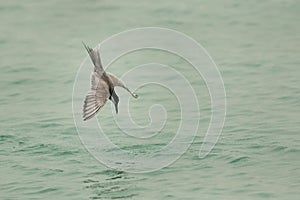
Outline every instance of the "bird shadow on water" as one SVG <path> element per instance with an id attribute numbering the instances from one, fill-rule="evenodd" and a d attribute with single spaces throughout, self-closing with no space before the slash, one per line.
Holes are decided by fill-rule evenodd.
<path id="1" fill-rule="evenodd" d="M 136 180 L 134 176 L 122 171 L 120 171 L 109 169 L 110 170 L 105 170 L 98 172 L 90 173 L 84 182 L 86 188 L 91 191 L 91 194 L 90 199 L 127 199 L 138 195 L 135 190 L 136 188 L 134 184 Z"/>

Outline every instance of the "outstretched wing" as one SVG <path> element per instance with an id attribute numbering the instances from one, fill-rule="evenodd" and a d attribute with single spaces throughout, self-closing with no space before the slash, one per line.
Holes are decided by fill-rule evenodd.
<path id="1" fill-rule="evenodd" d="M 93 49 L 88 46 L 83 42 L 82 42 L 88 53 L 94 65 L 94 72 L 97 72 L 100 76 L 104 71 L 101 61 L 99 50 L 98 48 Z"/>
<path id="2" fill-rule="evenodd" d="M 106 102 L 110 95 L 109 92 L 109 87 L 106 82 L 102 79 L 100 78 L 98 74 L 94 72 L 92 75 L 91 80 L 91 89 L 86 96 L 84 101 L 83 110 L 83 120 L 87 120 L 93 117 L 100 109 L 100 108 L 104 106 Z"/>

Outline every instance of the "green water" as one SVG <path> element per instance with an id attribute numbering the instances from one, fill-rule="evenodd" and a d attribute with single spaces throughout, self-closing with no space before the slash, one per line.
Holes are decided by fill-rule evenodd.
<path id="1" fill-rule="evenodd" d="M 184 1 L 66 1 L 6 1 L 0 0 L 0 48 L 0 78 L 1 82 L 0 115 L 0 196 L 2 200 L 17 199 L 268 199 L 298 199 L 300 184 L 300 150 L 299 143 L 300 95 L 299 84 L 300 69 L 299 40 L 300 3 L 296 0 L 236 1 L 238 0 Z M 201 115 L 199 130 L 194 142 L 185 154 L 173 164 L 159 171 L 146 174 L 134 174 L 108 169 L 97 161 L 86 151 L 79 138 L 74 124 L 72 110 L 72 89 L 77 70 L 86 55 L 81 43 L 82 39 L 92 46 L 112 35 L 125 30 L 145 26 L 156 26 L 174 29 L 192 37 L 204 46 L 218 66 L 223 78 L 227 95 L 227 113 L 225 126 L 219 141 L 213 151 L 204 159 L 200 160 L 197 155 L 208 124 L 210 104 L 203 80 L 197 87 L 197 95 L 203 97 L 200 103 Z M 180 61 L 171 61 L 172 57 L 155 52 L 138 52 L 115 63 L 110 69 L 119 76 L 128 67 L 152 61 L 147 55 L 152 55 L 154 59 L 167 61 L 180 69 Z M 160 100 L 156 95 L 132 103 L 134 110 L 133 118 L 142 124 L 147 123 L 147 108 Z M 147 145 L 138 145 L 126 140 L 126 148 L 138 152 L 148 151 Z M 172 139 L 172 128 L 178 127 L 178 120 L 167 123 L 169 133 L 162 142 Z M 111 136 L 117 143 L 122 144 L 115 132 Z M 110 106 L 106 106 L 102 112 L 110 116 Z M 176 115 L 179 109 L 173 109 L 171 104 L 166 107 Z M 161 88 L 148 88 L 148 91 L 160 92 Z M 193 77 L 193 71 L 185 71 L 185 75 Z"/>

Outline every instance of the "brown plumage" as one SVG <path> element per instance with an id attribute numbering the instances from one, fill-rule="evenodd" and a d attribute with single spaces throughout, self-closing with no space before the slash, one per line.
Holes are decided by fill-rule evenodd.
<path id="1" fill-rule="evenodd" d="M 116 113 L 118 113 L 118 108 L 119 98 L 116 93 L 114 89 L 115 85 L 121 87 L 127 90 L 134 98 L 139 97 L 135 93 L 131 92 L 119 78 L 112 74 L 104 71 L 101 61 L 99 50 L 98 48 L 93 49 L 89 47 L 84 43 L 83 43 L 94 65 L 94 70 L 91 76 L 91 88 L 85 98 L 83 108 L 83 120 L 88 120 L 95 116 L 98 111 L 104 106 L 108 99 L 114 103 L 115 107 Z"/>

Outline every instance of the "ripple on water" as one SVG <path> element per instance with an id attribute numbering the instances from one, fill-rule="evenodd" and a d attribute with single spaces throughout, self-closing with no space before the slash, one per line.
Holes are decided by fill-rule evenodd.
<path id="1" fill-rule="evenodd" d="M 244 162 L 250 159 L 248 158 L 250 157 L 244 156 L 240 156 L 242 157 L 235 158 L 229 161 L 230 164 L 232 164 L 240 162 Z"/>
<path id="2" fill-rule="evenodd" d="M 87 189 L 91 190 L 94 195 L 89 198 L 93 199 L 127 199 L 132 197 L 137 196 L 136 188 L 133 184 L 132 179 L 136 179 L 134 177 L 129 174 L 122 171 L 112 170 L 105 170 L 101 171 L 92 173 L 89 174 L 89 178 L 83 181 L 86 186 Z"/>

